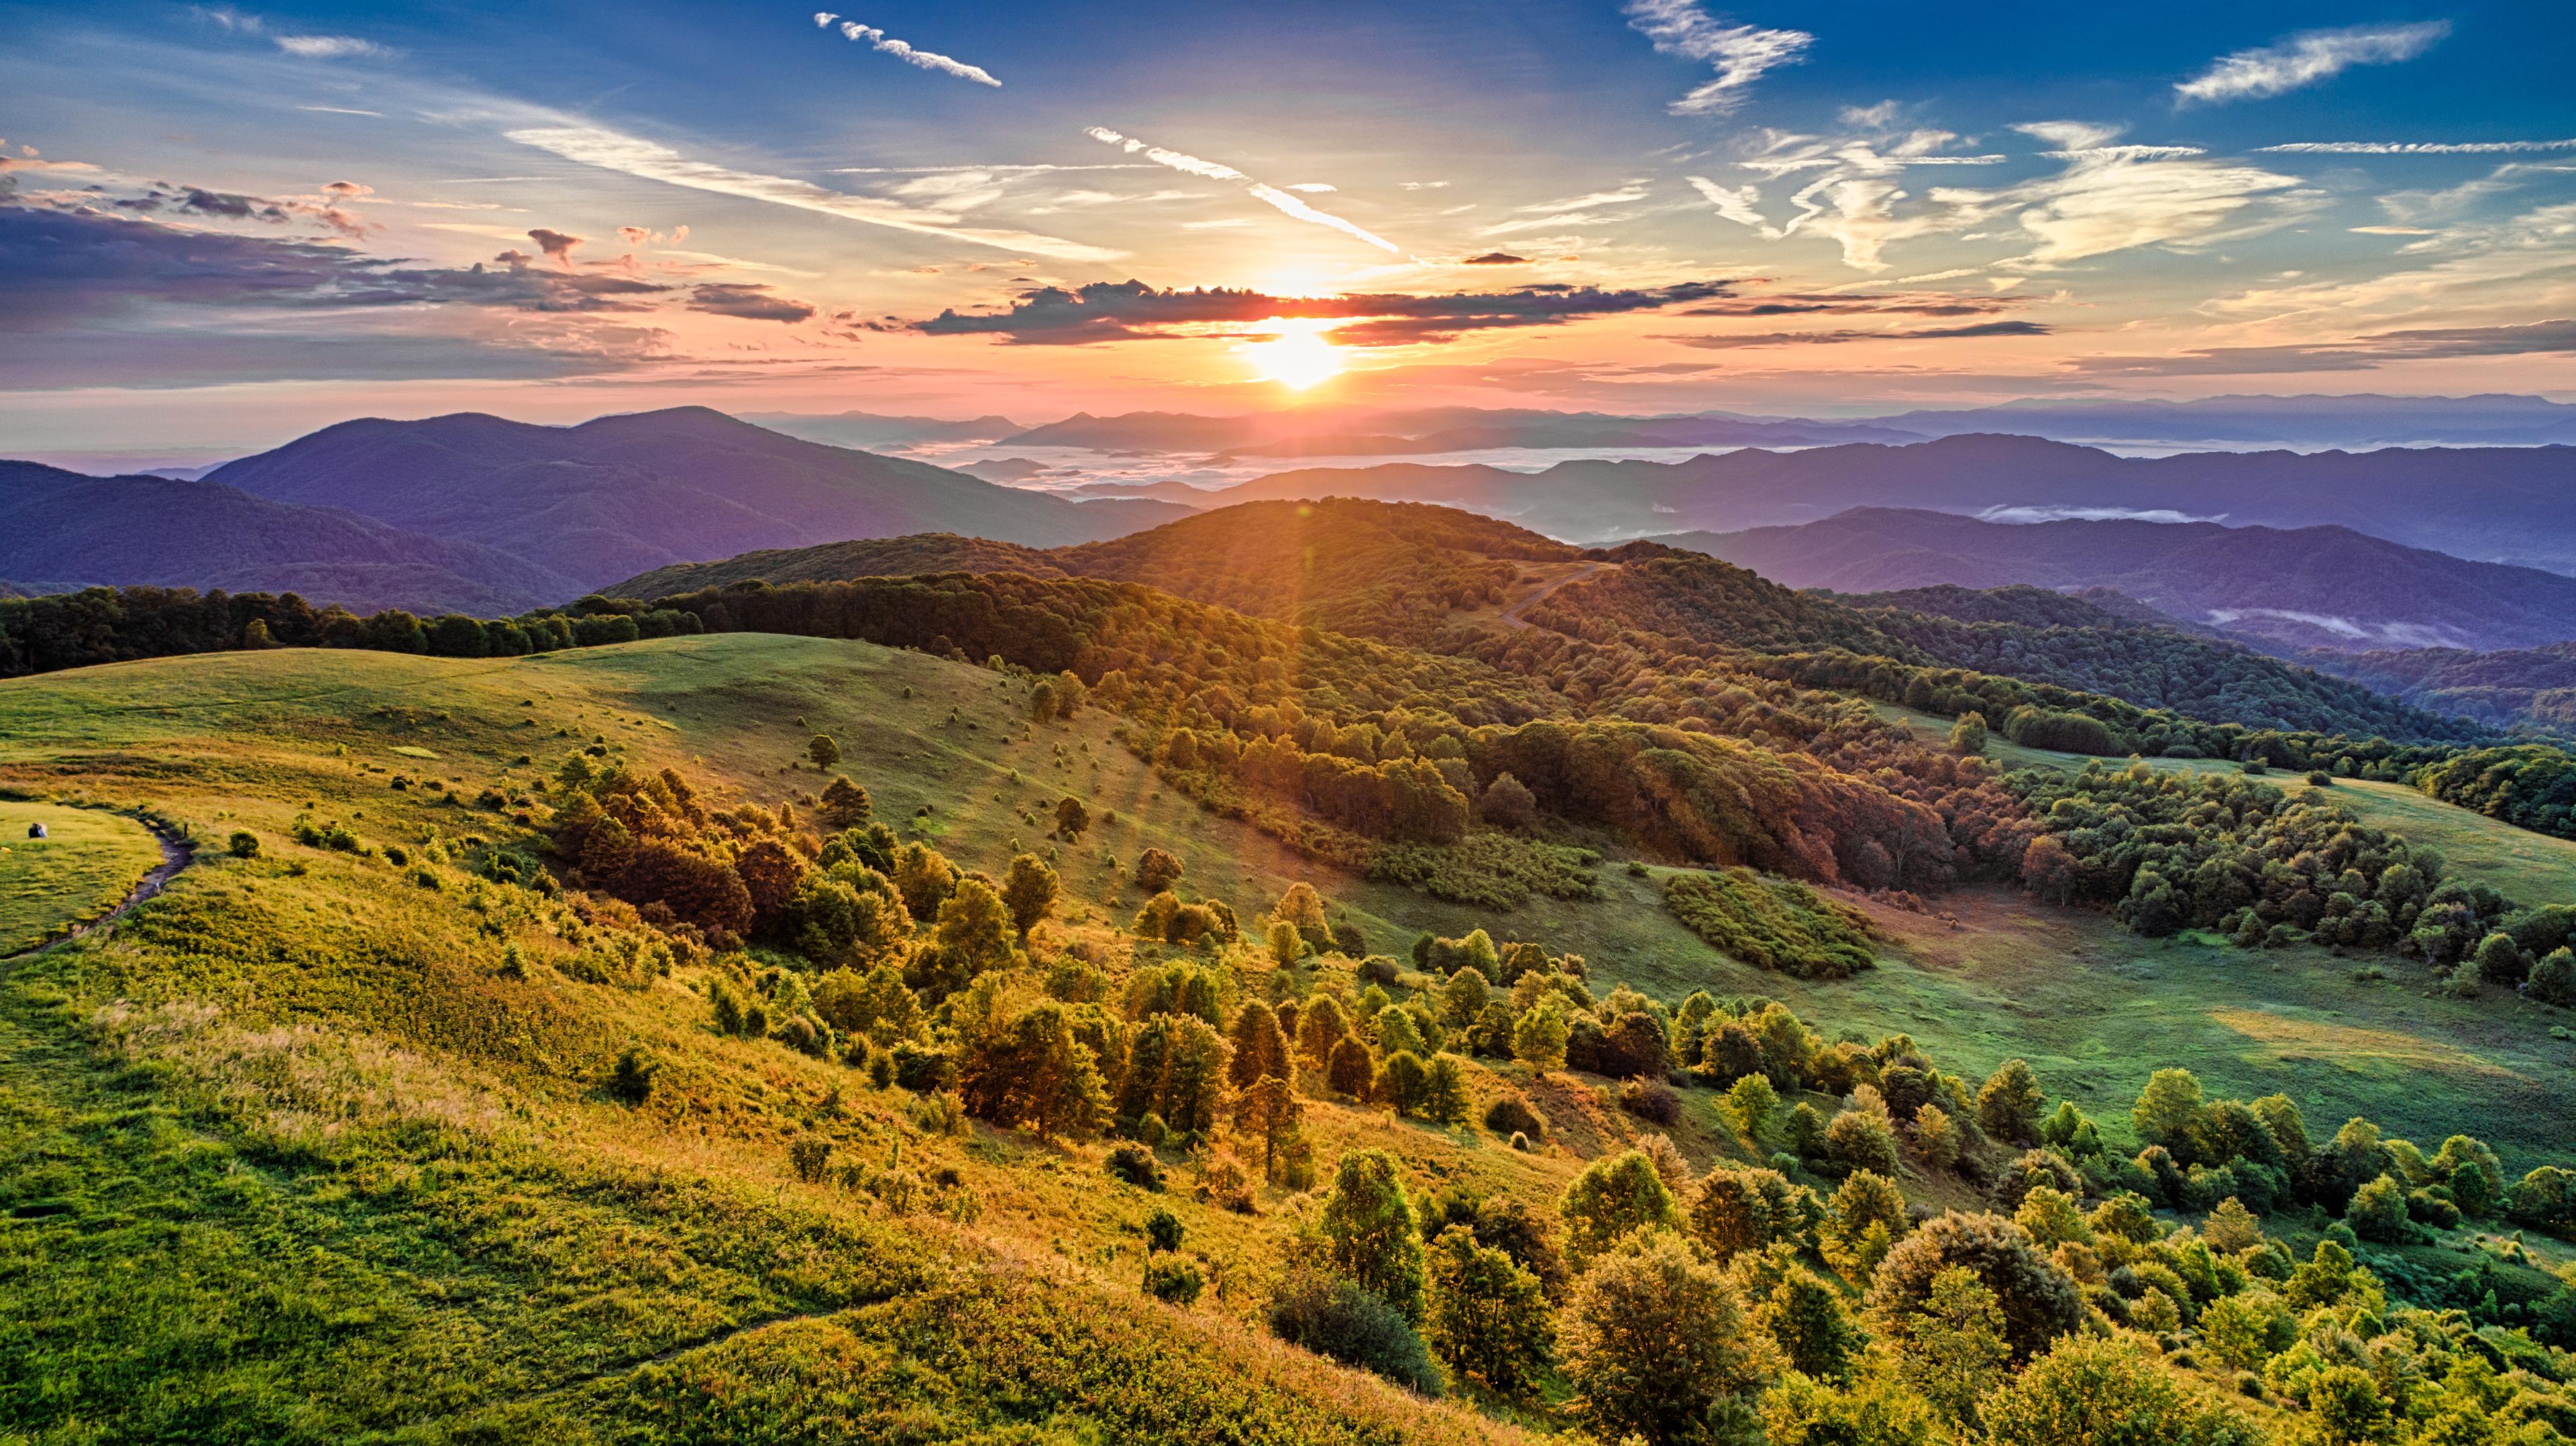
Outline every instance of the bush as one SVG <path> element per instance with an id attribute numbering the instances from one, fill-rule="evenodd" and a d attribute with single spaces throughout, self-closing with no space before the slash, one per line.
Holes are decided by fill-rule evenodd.
<path id="1" fill-rule="evenodd" d="M 1838 980 L 1874 966 L 1863 920 L 1792 880 L 1770 879 L 1741 867 L 1706 873 L 1676 873 L 1664 885 L 1666 908 L 1686 927 L 1714 947 L 1743 962 L 1801 978 Z"/>
<path id="2" fill-rule="evenodd" d="M 645 1103 L 652 1093 L 658 1068 L 638 1047 L 630 1046 L 621 1053 L 615 1064 L 606 1085 L 609 1095 L 633 1107 Z"/>
<path id="3" fill-rule="evenodd" d="M 1159 1206 L 1146 1217 L 1143 1226 L 1149 1245 L 1149 1253 L 1177 1252 L 1184 1238 L 1184 1224 L 1167 1208 Z"/>
<path id="4" fill-rule="evenodd" d="M 1654 1123 L 1670 1126 L 1678 1123 L 1682 1113 L 1682 1101 L 1678 1092 L 1659 1081 L 1631 1080 L 1621 1087 L 1618 1098 L 1620 1108 L 1629 1114 Z"/>
<path id="5" fill-rule="evenodd" d="M 1523 1097 L 1514 1094 L 1498 1097 L 1488 1108 L 1484 1117 L 1485 1128 L 1498 1136 L 1521 1135 L 1533 1140 L 1543 1140 L 1547 1134 L 1545 1120 Z"/>
<path id="6" fill-rule="evenodd" d="M 1272 1333 L 1283 1340 L 1329 1358 L 1370 1371 L 1424 1396 L 1439 1396 L 1443 1378 L 1420 1337 L 1400 1312 L 1354 1282 L 1303 1270 L 1284 1279 L 1273 1299 L 1269 1320 Z"/>
<path id="7" fill-rule="evenodd" d="M 1700 1261 L 1677 1237 L 1654 1230 L 1601 1258 L 1579 1281 L 1563 1327 L 1568 1377 L 1583 1397 L 1587 1424 L 1599 1439 L 1617 1440 L 1632 1434 L 1654 1442 L 1697 1441 L 1721 1403 L 1758 1385 L 1763 1364 L 1740 1295 L 1723 1270 Z"/>
<path id="8" fill-rule="evenodd" d="M 1868 1294 L 1869 1307 L 1896 1336 L 1903 1337 L 1907 1322 L 1929 1302 L 1934 1281 L 1945 1268 L 1965 1267 L 1993 1294 L 2004 1316 L 2005 1336 L 2017 1359 L 2027 1360 L 2082 1323 L 2085 1307 L 2074 1279 L 2040 1252 L 2018 1224 L 1990 1214 L 1964 1214 L 1953 1211 L 1932 1220 L 1896 1246 L 1877 1269 Z"/>
<path id="9" fill-rule="evenodd" d="M 260 841 L 256 835 L 246 830 L 237 830 L 230 835 L 227 848 L 233 857 L 246 860 L 258 857 L 260 850 Z"/>
<path id="10" fill-rule="evenodd" d="M 1114 1177 L 1128 1184 L 1150 1191 L 1161 1191 L 1163 1181 L 1158 1164 L 1152 1152 L 1139 1145 L 1127 1143 L 1113 1147 L 1105 1159 L 1105 1169 Z"/>
<path id="11" fill-rule="evenodd" d="M 2084 1338 L 2067 1341 L 2000 1386 L 1983 1404 L 1982 1412 L 1992 1446 L 2058 1446 L 2075 1441 L 2101 1446 L 2164 1446 L 2170 1442 L 2195 1446 L 2257 1446 L 2267 1438 L 2229 1410 L 2180 1388 L 2167 1372 L 2126 1340 Z"/>
<path id="12" fill-rule="evenodd" d="M 1142 1283 L 1145 1292 L 1168 1303 L 1186 1306 L 1194 1303 L 1202 1293 L 1204 1281 L 1196 1261 L 1176 1258 L 1150 1260 L 1145 1268 Z"/>

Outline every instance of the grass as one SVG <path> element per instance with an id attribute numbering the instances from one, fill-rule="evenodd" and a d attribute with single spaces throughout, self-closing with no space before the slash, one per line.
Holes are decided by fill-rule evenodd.
<path id="1" fill-rule="evenodd" d="M 98 810 L 0 798 L 0 959 L 29 949 L 111 909 L 160 859 L 159 846 L 144 827 L 132 819 Z M 47 838 L 30 838 L 32 826 L 44 826 Z"/>
<path id="2" fill-rule="evenodd" d="M 1194 1199 L 1195 1165 L 1171 1156 L 1172 1191 L 1151 1195 L 1103 1174 L 1100 1152 L 981 1129 L 945 1135 L 847 1069 L 707 1028 L 706 965 L 619 985 L 576 983 L 560 910 L 466 868 L 482 850 L 526 841 L 508 816 L 464 801 L 519 787 L 589 742 L 771 805 L 820 791 L 804 746 L 828 732 L 886 820 L 970 866 L 997 870 L 1016 848 L 1055 853 L 1069 905 L 1047 934 L 1129 957 L 1116 929 L 1143 899 L 1118 868 L 1152 844 L 1183 859 L 1182 891 L 1257 910 L 1305 878 L 1384 953 L 1477 926 L 1589 957 L 1595 986 L 1777 996 L 1828 1033 L 1910 1031 L 1950 1069 L 1982 1071 L 2015 1054 L 2123 1136 L 2126 1106 L 2152 1067 L 2187 1063 L 2222 1094 L 2292 1093 L 2320 1136 L 2357 1111 L 2427 1143 L 2472 1126 L 2518 1167 L 2564 1155 L 2567 1047 L 2518 1001 L 2432 999 L 2312 949 L 2250 954 L 2191 939 L 2153 944 L 2003 891 L 1966 891 L 1917 914 L 1866 902 L 1880 967 L 1848 982 L 1802 982 L 1730 959 L 1686 932 L 1661 906 L 1665 869 L 1601 869 L 1604 901 L 1535 900 L 1503 918 L 1323 870 L 1171 793 L 1114 741 L 1108 715 L 1031 727 L 1021 685 L 978 669 L 852 642 L 728 634 L 487 662 L 291 651 L 127 664 L 0 683 L 0 786 L 94 806 L 156 808 L 206 839 L 258 835 L 256 860 L 212 850 L 113 930 L 0 973 L 0 1428 L 38 1441 L 908 1439 L 1520 1440 L 1514 1429 L 1278 1347 L 1258 1324 L 1280 1241 L 1312 1205 L 1272 1190 L 1252 1217 Z M 1541 1152 L 1316 1099 L 1307 1120 L 1319 1160 L 1365 1144 L 1399 1152 L 1418 1186 L 1467 1185 L 1550 1201 L 1585 1162 L 1643 1132 L 1593 1084 L 1476 1068 L 1475 1107 L 1518 1089 L 1550 1120 Z M 1145 1215 L 1160 1205 L 1180 1215 L 1210 1290 L 1188 1311 L 1141 1299 Z M 916 1172 L 930 1185 L 911 1213 L 787 1167 L 795 1140 L 827 1140 L 833 1165 Z M 1689 1090 L 1674 1140 L 1695 1163 L 1748 1154 L 1704 1090 Z M 652 1099 L 630 1110 L 601 1087 L 629 1045 L 661 1065 Z M 1072 794 L 1100 821 L 1078 844 L 1046 844 L 1053 803 Z M 297 818 L 345 822 L 367 853 L 295 845 Z"/>

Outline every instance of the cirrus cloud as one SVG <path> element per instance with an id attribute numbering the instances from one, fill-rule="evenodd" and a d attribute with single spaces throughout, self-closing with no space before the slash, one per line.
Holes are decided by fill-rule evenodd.
<path id="1" fill-rule="evenodd" d="M 2276 96 L 2329 78 L 2353 66 L 2398 63 L 2418 57 L 2450 33 L 2447 20 L 2388 26 L 2358 26 L 2297 34 L 2268 46 L 2236 52 L 2213 62 L 2204 73 L 2174 86 L 2178 103 L 2216 104 Z"/>
<path id="2" fill-rule="evenodd" d="M 1743 103 L 1753 83 L 1771 69 L 1802 62 L 1815 37 L 1806 32 L 1734 23 L 1711 15 L 1692 0 L 1630 0 L 1624 9 L 1632 29 L 1646 36 L 1658 52 L 1710 64 L 1717 74 L 1667 107 L 1676 115 L 1722 115 L 1731 113 Z"/>
<path id="3" fill-rule="evenodd" d="M 929 335 L 997 335 L 1017 345 L 1061 345 L 1253 334 L 1264 330 L 1263 324 L 1283 320 L 1332 320 L 1344 323 L 1330 330 L 1334 343 L 1358 346 L 1390 346 L 1448 341 L 1468 331 L 1555 325 L 1593 317 L 1651 311 L 1728 294 L 1729 282 L 1694 282 L 1656 288 L 1614 290 L 1542 284 L 1501 292 L 1432 295 L 1389 293 L 1287 298 L 1246 289 L 1160 290 L 1132 280 L 1072 287 L 1040 287 L 1021 293 L 1000 313 L 963 313 L 950 309 L 910 329 Z"/>

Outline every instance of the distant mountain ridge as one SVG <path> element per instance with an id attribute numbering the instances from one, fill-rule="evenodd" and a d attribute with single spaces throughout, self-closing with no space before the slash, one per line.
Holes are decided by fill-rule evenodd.
<path id="1" fill-rule="evenodd" d="M 2366 453 L 2223 452 L 2140 458 L 2029 437 L 1971 434 L 1903 446 L 1861 443 L 1780 452 L 1751 449 L 1678 461 L 1572 460 L 1532 473 L 1480 465 L 1442 466 L 1397 462 L 1362 468 L 1312 468 L 1270 475 L 1219 492 L 1217 502 L 1337 496 L 1428 502 L 1468 508 L 1571 541 L 1596 543 L 1694 530 L 1730 531 L 1815 521 L 1855 507 L 1897 507 L 1970 514 L 2005 508 L 2029 509 L 2032 515 L 2165 513 L 2287 528 L 2335 523 L 2406 545 L 2475 558 L 2576 572 L 2576 447 L 2385 449 Z"/>
<path id="2" fill-rule="evenodd" d="M 2576 578 L 2534 569 L 2473 562 L 2385 541 L 2337 525 L 2288 529 L 2107 520 L 2007 524 L 1914 509 L 1857 508 L 1818 522 L 1724 533 L 1674 533 L 1658 540 L 1744 565 L 1784 585 L 1876 594 L 1946 585 L 1982 589 L 2023 583 L 2046 588 L 2107 587 L 2181 619 L 2299 646 L 2357 650 L 2391 646 L 2527 647 L 2576 637 Z"/>

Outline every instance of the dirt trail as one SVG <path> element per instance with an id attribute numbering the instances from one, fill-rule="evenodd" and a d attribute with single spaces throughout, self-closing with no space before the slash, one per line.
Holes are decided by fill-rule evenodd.
<path id="1" fill-rule="evenodd" d="M 1517 629 L 1530 626 L 1525 617 L 1526 612 L 1562 588 L 1590 577 L 1607 568 L 1615 567 L 1619 564 L 1605 562 L 1592 562 L 1549 582 L 1528 596 L 1505 608 L 1499 614 L 1500 619 L 1506 626 Z"/>
<path id="2" fill-rule="evenodd" d="M 194 846 L 170 827 L 150 818 L 139 818 L 140 822 L 152 833 L 162 852 L 162 862 L 145 875 L 114 908 L 76 927 L 58 938 L 8 957 L 13 961 L 36 957 L 105 928 L 142 903 L 157 895 L 167 883 L 194 860 Z"/>

